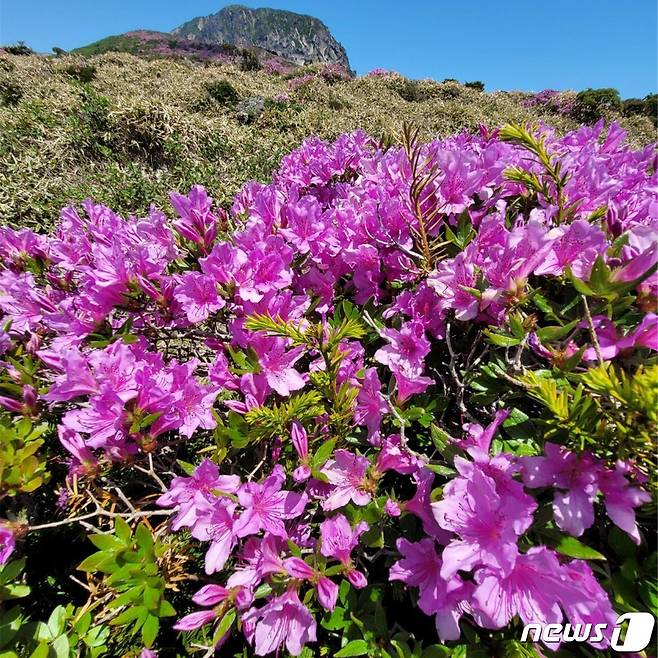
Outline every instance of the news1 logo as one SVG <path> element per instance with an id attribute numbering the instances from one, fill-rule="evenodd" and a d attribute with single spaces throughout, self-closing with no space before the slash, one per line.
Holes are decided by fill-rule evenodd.
<path id="1" fill-rule="evenodd" d="M 545 644 L 567 642 L 586 642 L 597 643 L 602 641 L 606 636 L 609 624 L 605 623 L 595 624 L 549 624 L 545 625 L 532 623 L 525 625 L 521 638 L 522 642 L 530 639 L 535 642 L 542 640 Z M 629 612 L 619 616 L 613 628 L 610 637 L 610 647 L 619 652 L 638 652 L 644 650 L 650 643 L 655 623 L 653 615 L 647 612 Z M 622 630 L 627 621 L 626 631 L 622 640 Z"/>

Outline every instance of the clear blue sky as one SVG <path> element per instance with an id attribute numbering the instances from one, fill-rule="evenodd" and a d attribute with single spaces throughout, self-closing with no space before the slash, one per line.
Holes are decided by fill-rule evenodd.
<path id="1" fill-rule="evenodd" d="M 395 70 L 413 78 L 484 80 L 488 89 L 580 89 L 588 87 L 616 87 L 624 97 L 643 96 L 657 90 L 657 43 L 658 21 L 656 0 L 405 0 L 246 0 L 241 4 L 286 9 L 315 16 L 324 21 L 347 50 L 353 68 L 360 74 L 377 67 Z M 37 50 L 47 52 L 54 46 L 70 49 L 110 35 L 138 28 L 167 31 L 188 19 L 213 13 L 230 2 L 217 0 L 0 0 L 0 42 L 9 44 L 21 39 Z"/>

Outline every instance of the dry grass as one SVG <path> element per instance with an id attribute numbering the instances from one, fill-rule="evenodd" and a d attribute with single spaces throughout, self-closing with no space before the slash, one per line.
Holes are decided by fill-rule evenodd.
<path id="1" fill-rule="evenodd" d="M 206 186 L 214 197 L 226 204 L 245 181 L 252 179 L 266 180 L 282 156 L 311 134 L 331 139 L 343 132 L 362 128 L 376 137 L 397 134 L 404 120 L 419 125 L 423 138 L 447 135 L 463 129 L 473 131 L 481 123 L 494 127 L 508 122 L 545 121 L 561 132 L 577 127 L 570 119 L 522 107 L 519 93 L 482 93 L 456 84 L 406 80 L 400 76 L 368 77 L 331 84 L 319 80 L 290 93 L 286 79 L 261 72 L 245 73 L 232 66 L 169 60 L 143 60 L 130 55 L 111 53 L 86 60 L 95 70 L 95 77 L 86 85 L 68 75 L 74 58 L 16 57 L 0 57 L 0 208 L 3 224 L 51 227 L 61 206 L 90 196 L 124 214 L 144 214 L 151 202 L 166 207 L 169 190 L 185 190 L 197 182 Z M 263 115 L 249 126 L 238 123 L 233 107 L 216 103 L 205 90 L 208 83 L 227 79 L 241 97 L 260 96 L 269 99 L 288 93 L 287 103 L 269 102 Z M 634 144 L 644 144 L 655 138 L 649 119 L 640 118 L 621 120 Z"/>

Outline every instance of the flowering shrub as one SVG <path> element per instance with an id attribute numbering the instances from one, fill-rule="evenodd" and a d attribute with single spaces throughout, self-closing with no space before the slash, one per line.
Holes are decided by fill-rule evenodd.
<path id="1" fill-rule="evenodd" d="M 548 111 L 565 116 L 570 116 L 574 113 L 576 106 L 576 94 L 573 92 L 561 92 L 551 89 L 546 89 L 532 95 L 523 102 L 524 107 L 531 108 L 542 108 Z"/>
<path id="2" fill-rule="evenodd" d="M 366 77 L 384 77 L 393 75 L 397 75 L 397 73 L 381 67 L 376 67 L 378 68 L 373 69 L 367 73 L 366 72 Z"/>
<path id="3" fill-rule="evenodd" d="M 291 66 L 284 63 L 274 58 L 270 58 L 264 62 L 262 67 L 265 72 L 271 75 L 288 75 L 291 71 Z"/>
<path id="4" fill-rule="evenodd" d="M 620 611 L 648 609 L 655 603 L 655 521 L 647 507 L 654 491 L 658 329 L 655 312 L 658 260 L 655 149 L 629 150 L 619 127 L 597 124 L 559 138 L 548 129 L 510 127 L 423 144 L 406 128 L 400 146 L 385 149 L 361 132 L 341 136 L 332 144 L 312 138 L 284 159 L 270 184 L 247 183 L 228 212 L 216 207 L 201 186 L 171 197 L 176 220 L 153 207 L 147 218 L 123 218 L 92 201 L 64 210 L 52 236 L 4 227 L 0 234 L 2 417 L 0 560 L 21 588 L 17 555 L 26 554 L 28 572 L 44 558 L 33 546 L 42 535 L 57 548 L 59 531 L 92 530 L 86 548 L 62 558 L 87 575 L 88 603 L 56 614 L 52 634 L 26 624 L 10 637 L 26 653 L 41 644 L 101 655 L 152 655 L 221 647 L 222 655 L 443 656 L 542 656 L 547 647 L 520 644 L 520 623 L 610 623 Z M 5 625 L 28 614 L 28 605 L 7 607 Z M 593 649 L 609 647 L 610 632 Z"/>
<path id="5" fill-rule="evenodd" d="M 298 76 L 289 79 L 287 84 L 290 91 L 294 92 L 306 87 L 311 83 L 323 80 L 316 74 L 309 74 L 311 73 Z"/>

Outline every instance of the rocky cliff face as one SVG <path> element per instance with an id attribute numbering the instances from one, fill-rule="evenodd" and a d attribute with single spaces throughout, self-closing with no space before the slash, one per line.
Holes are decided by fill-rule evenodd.
<path id="1" fill-rule="evenodd" d="M 295 64 L 320 63 L 337 64 L 349 70 L 349 62 L 344 47 L 335 40 L 326 26 L 316 18 L 291 12 L 264 8 L 252 9 L 237 5 L 231 5 L 210 16 L 195 18 L 172 30 L 172 35 L 192 41 L 214 44 L 229 43 L 243 48 L 256 47 L 271 51 Z"/>

